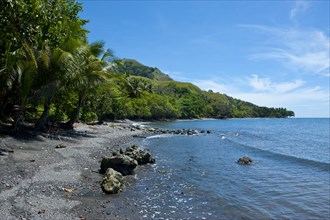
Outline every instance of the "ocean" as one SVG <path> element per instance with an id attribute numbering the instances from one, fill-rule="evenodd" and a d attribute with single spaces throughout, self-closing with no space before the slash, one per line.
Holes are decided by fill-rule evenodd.
<path id="1" fill-rule="evenodd" d="M 146 138 L 142 141 L 142 145 L 149 149 L 156 158 L 156 164 L 145 168 L 136 175 L 137 181 L 128 188 L 130 196 L 136 198 L 134 204 L 140 211 L 135 215 L 138 219 L 142 218 L 149 219 L 330 219 L 330 168 L 329 119 L 316 119 L 289 118 L 285 119 L 243 119 L 221 120 L 200 120 L 154 123 L 147 126 L 168 129 L 185 129 L 212 130 L 212 134 L 186 135 L 158 135 Z M 250 165 L 241 165 L 236 162 L 241 156 L 249 156 L 254 162 Z"/>

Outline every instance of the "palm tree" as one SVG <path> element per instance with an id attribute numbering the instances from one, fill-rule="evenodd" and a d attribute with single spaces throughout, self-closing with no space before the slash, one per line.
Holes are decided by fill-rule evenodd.
<path id="1" fill-rule="evenodd" d="M 72 115 L 66 125 L 67 128 L 73 128 L 73 124 L 78 120 L 81 108 L 84 104 L 87 95 L 96 89 L 98 85 L 110 79 L 111 75 L 112 64 L 108 60 L 112 57 L 112 53 L 108 50 L 104 52 L 103 48 L 104 42 L 97 42 L 92 44 L 79 47 L 73 54 L 73 57 L 71 61 L 72 77 L 68 85 L 75 91 L 78 96 L 78 100 L 76 106 Z"/>
<path id="2" fill-rule="evenodd" d="M 52 101 L 53 97 L 66 85 L 66 81 L 70 79 L 70 74 L 68 70 L 68 60 L 72 58 L 72 54 L 60 48 L 51 49 L 47 48 L 39 52 L 37 61 L 39 65 L 37 78 L 36 82 L 37 86 L 37 90 L 33 98 L 43 101 L 43 112 L 35 124 L 36 129 L 44 129 L 46 124 L 48 120 L 50 108 Z"/>
<path id="3" fill-rule="evenodd" d="M 123 81 L 123 86 L 126 90 L 128 94 L 129 98 L 139 98 L 147 92 L 152 93 L 154 89 L 153 86 L 153 84 L 149 81 L 140 78 L 130 77 L 128 76 L 130 75 L 126 75 L 126 78 L 124 82 Z"/>
<path id="4" fill-rule="evenodd" d="M 13 117 L 13 129 L 17 131 L 19 129 L 21 120 L 21 116 L 25 109 L 28 103 L 28 100 L 31 95 L 33 85 L 37 71 L 38 67 L 33 49 L 28 45 L 24 42 L 23 47 L 13 52 L 7 51 L 4 60 L 5 65 L 1 68 L 0 72 L 1 80 L 1 86 L 3 89 L 1 92 L 1 98 L 6 97 L 10 100 L 2 101 L 3 106 L 1 111 L 2 115 L 9 104 L 10 109 L 14 111 Z"/>
<path id="5" fill-rule="evenodd" d="M 40 51 L 39 51 L 37 60 L 39 65 L 37 82 L 38 88 L 35 98 L 43 101 L 43 112 L 35 124 L 36 129 L 44 129 L 49 117 L 50 108 L 52 101 L 56 94 L 65 88 L 68 83 L 72 78 L 72 73 L 76 71 L 72 66 L 73 54 L 78 48 L 86 44 L 86 30 L 82 28 L 80 22 L 67 22 L 66 26 L 69 26 L 72 31 L 71 35 L 58 47 L 52 48 L 47 47 Z"/>

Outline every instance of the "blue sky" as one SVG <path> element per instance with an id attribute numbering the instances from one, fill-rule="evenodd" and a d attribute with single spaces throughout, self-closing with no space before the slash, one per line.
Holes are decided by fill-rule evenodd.
<path id="1" fill-rule="evenodd" d="M 112 49 L 118 58 L 132 58 L 148 66 L 156 67 L 168 74 L 175 80 L 193 83 L 205 90 L 211 90 L 263 106 L 274 107 L 283 107 L 295 111 L 297 117 L 329 117 L 329 35 L 330 31 L 329 16 L 329 1 L 195 1 L 112 1 L 82 0 L 84 11 L 80 14 L 83 18 L 91 20 L 86 27 L 90 31 L 89 38 L 91 42 L 99 40 L 105 41 L 106 47 Z"/>

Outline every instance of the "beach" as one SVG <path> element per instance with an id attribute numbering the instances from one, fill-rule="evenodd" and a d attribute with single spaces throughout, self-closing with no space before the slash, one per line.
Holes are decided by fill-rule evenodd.
<path id="1" fill-rule="evenodd" d="M 141 142 L 146 132 L 135 127 L 131 121 L 114 122 L 99 125 L 76 124 L 74 131 L 59 131 L 55 134 L 40 133 L 15 137 L 11 136 L 1 136 L 0 143 L 1 152 L 0 161 L 0 219 L 102 219 L 106 218 L 113 219 L 124 219 L 129 217 L 121 214 L 120 207 L 113 203 L 114 212 L 103 212 L 104 203 L 109 203 L 112 198 L 120 198 L 121 195 L 107 195 L 103 193 L 99 181 L 103 178 L 99 171 L 101 157 L 110 156 L 112 152 Z M 126 186 L 135 181 L 134 176 L 130 176 L 126 178 Z"/>
<path id="2" fill-rule="evenodd" d="M 252 119 L 175 121 L 150 123 L 146 126 L 138 126 L 146 122 L 123 121 L 114 123 L 110 122 L 99 125 L 76 124 L 74 130 L 66 131 L 61 130 L 56 133 L 39 133 L 33 132 L 29 135 L 15 136 L 0 136 L 0 219 L 182 219 L 279 219 L 283 218 L 296 219 L 326 219 L 329 215 L 329 194 L 323 192 L 329 192 L 329 119 L 291 119 Z M 125 176 L 124 190 L 116 194 L 106 194 L 102 191 L 100 182 L 104 176 L 98 172 L 102 158 L 134 144 L 149 150 L 157 163 L 137 166 L 133 175 Z M 248 156 L 254 161 L 248 165 L 241 165 L 236 161 L 243 156 Z"/>

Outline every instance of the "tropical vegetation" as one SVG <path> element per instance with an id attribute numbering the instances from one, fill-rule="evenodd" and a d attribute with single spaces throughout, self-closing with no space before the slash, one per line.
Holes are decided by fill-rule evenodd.
<path id="1" fill-rule="evenodd" d="M 110 50 L 104 49 L 103 42 L 88 43 L 87 32 L 84 26 L 88 21 L 80 18 L 79 13 L 82 9 L 82 4 L 72 0 L 1 0 L 0 5 L 0 123 L 11 123 L 13 130 L 19 130 L 23 122 L 33 123 L 37 129 L 44 129 L 54 123 L 61 122 L 63 127 L 72 128 L 74 123 L 78 121 L 88 121 L 112 119 L 165 119 L 210 117 L 223 119 L 228 118 L 259 117 L 285 117 L 294 116 L 294 113 L 283 108 L 272 108 L 262 107 L 221 94 L 210 91 L 203 91 L 193 84 L 174 81 L 167 75 L 163 73 L 157 68 L 147 67 L 132 59 L 115 59 Z"/>

